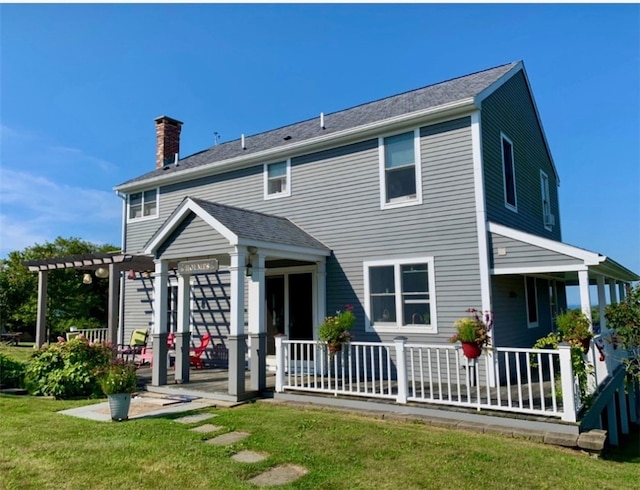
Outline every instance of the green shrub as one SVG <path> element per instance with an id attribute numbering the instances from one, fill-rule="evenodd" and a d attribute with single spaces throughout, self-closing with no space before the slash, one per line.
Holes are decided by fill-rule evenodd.
<path id="1" fill-rule="evenodd" d="M 97 371 L 107 366 L 113 357 L 113 350 L 107 345 L 98 343 L 90 345 L 85 338 L 75 338 L 68 342 L 60 343 L 55 343 L 45 346 L 35 353 L 26 370 L 25 377 L 25 385 L 32 394 L 52 396 L 57 398 L 96 397 L 101 395 L 101 390 L 97 380 Z"/>
<path id="2" fill-rule="evenodd" d="M 12 359 L 0 353 L 0 386 L 4 388 L 20 388 L 24 386 L 24 382 L 26 363 Z"/>
<path id="3" fill-rule="evenodd" d="M 626 288 L 626 295 L 620 302 L 611 304 L 606 307 L 605 314 L 607 327 L 615 331 L 612 340 L 615 346 L 620 346 L 627 351 L 628 357 L 623 358 L 623 362 L 628 373 L 636 382 L 640 382 L 640 283 L 633 288 L 629 287 Z"/>

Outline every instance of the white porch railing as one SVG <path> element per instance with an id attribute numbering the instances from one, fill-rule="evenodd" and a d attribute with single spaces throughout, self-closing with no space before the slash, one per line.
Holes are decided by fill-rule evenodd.
<path id="1" fill-rule="evenodd" d="M 573 373 L 569 346 L 560 346 L 559 350 L 512 348 L 499 348 L 472 361 L 465 359 L 458 346 L 408 343 L 403 339 L 397 339 L 392 342 L 353 342 L 344 345 L 342 351 L 331 356 L 324 343 L 313 341 L 295 341 L 280 336 L 276 341 L 276 391 L 291 390 L 388 399 L 401 403 L 419 402 L 557 417 L 574 423 L 582 406 L 577 380 Z"/>
<path id="2" fill-rule="evenodd" d="M 98 342 L 105 343 L 108 341 L 108 328 L 95 328 L 91 329 L 78 329 L 74 331 L 84 336 L 89 342 L 94 343 Z"/>

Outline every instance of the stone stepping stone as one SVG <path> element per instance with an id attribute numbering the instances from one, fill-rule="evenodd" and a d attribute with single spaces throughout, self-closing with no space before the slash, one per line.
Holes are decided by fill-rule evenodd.
<path id="1" fill-rule="evenodd" d="M 248 450 L 244 450 L 230 457 L 235 461 L 245 463 L 253 463 L 260 462 L 267 458 L 270 455 Z"/>
<path id="2" fill-rule="evenodd" d="M 233 432 L 226 433 L 211 439 L 204 441 L 208 444 L 219 445 L 229 445 L 240 441 L 244 439 L 250 435 L 249 433 L 233 431 Z"/>
<path id="3" fill-rule="evenodd" d="M 189 429 L 189 430 L 196 432 L 200 432 L 202 433 L 218 431 L 224 428 L 224 426 L 219 426 L 211 424 L 206 424 Z"/>
<path id="4" fill-rule="evenodd" d="M 309 471 L 305 468 L 300 466 L 289 464 L 273 467 L 269 471 L 264 472 L 249 480 L 249 482 L 257 486 L 263 487 L 283 485 L 292 482 L 305 475 Z"/>
<path id="5" fill-rule="evenodd" d="M 218 414 L 206 413 L 197 414 L 174 419 L 175 422 L 186 424 L 195 423 L 210 419 L 218 416 Z"/>

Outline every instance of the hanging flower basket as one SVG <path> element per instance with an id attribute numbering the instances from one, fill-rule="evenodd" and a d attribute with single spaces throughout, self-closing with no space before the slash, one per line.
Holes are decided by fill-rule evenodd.
<path id="1" fill-rule="evenodd" d="M 481 354 L 482 350 L 482 346 L 477 344 L 473 342 L 461 342 L 463 353 L 470 360 L 478 358 Z"/>

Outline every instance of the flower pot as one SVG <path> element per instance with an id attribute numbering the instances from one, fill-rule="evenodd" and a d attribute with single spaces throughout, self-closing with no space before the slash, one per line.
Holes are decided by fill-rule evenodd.
<path id="1" fill-rule="evenodd" d="M 329 352 L 332 354 L 339 352 L 342 350 L 342 343 L 328 343 Z"/>
<path id="2" fill-rule="evenodd" d="M 463 353 L 468 359 L 476 359 L 481 355 L 482 347 L 476 343 L 472 342 L 461 342 Z"/>
<path id="3" fill-rule="evenodd" d="M 584 350 L 584 351 L 586 355 L 589 351 L 591 339 L 591 337 L 587 337 L 589 338 L 580 339 L 579 341 Z"/>
<path id="4" fill-rule="evenodd" d="M 111 419 L 114 421 L 119 421 L 128 420 L 128 415 L 131 399 L 131 393 L 119 393 L 115 394 L 108 395 L 109 406 L 111 415 Z"/>

